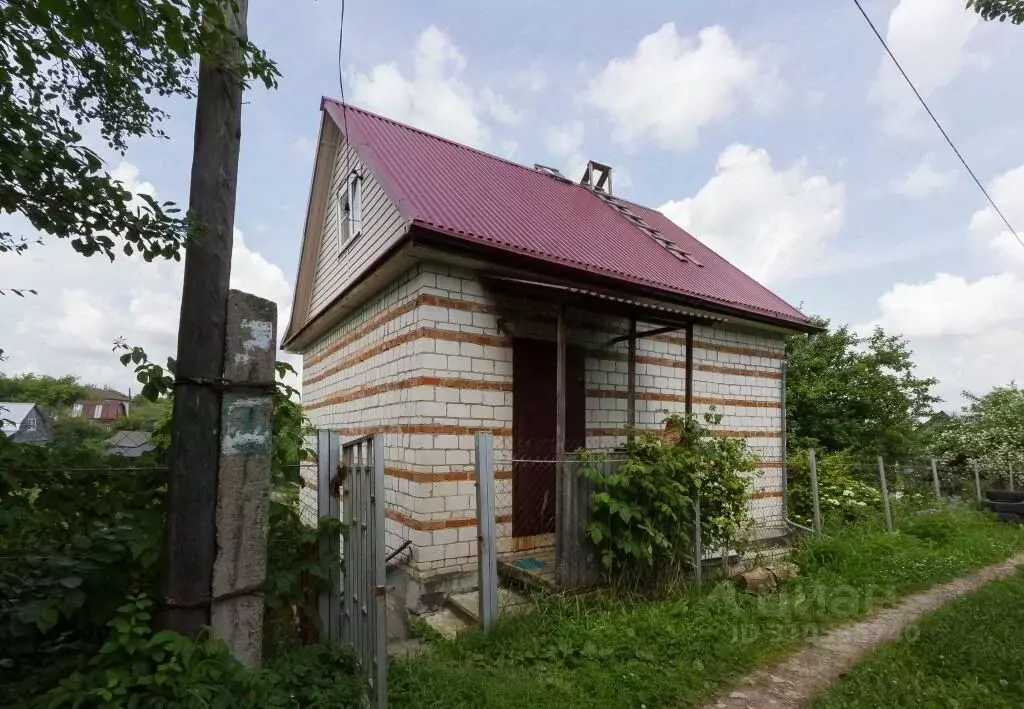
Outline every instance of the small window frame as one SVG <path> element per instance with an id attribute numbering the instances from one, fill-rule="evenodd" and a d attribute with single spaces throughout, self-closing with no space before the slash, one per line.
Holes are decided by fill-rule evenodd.
<path id="1" fill-rule="evenodd" d="M 336 195 L 337 225 L 337 234 L 339 257 L 348 246 L 362 234 L 362 180 L 359 174 L 353 170 L 348 177 L 343 188 L 339 188 Z"/>
<path id="2" fill-rule="evenodd" d="M 93 414 L 93 420 L 99 420 L 103 418 L 103 403 L 94 405 Z"/>

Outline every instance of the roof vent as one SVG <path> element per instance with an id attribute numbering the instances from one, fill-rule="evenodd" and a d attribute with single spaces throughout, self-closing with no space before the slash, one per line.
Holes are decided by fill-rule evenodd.
<path id="1" fill-rule="evenodd" d="M 584 174 L 581 180 L 581 185 L 587 187 L 596 192 L 599 192 L 611 196 L 612 192 L 611 167 L 591 160 L 588 164 Z"/>
<path id="2" fill-rule="evenodd" d="M 549 166 L 536 163 L 534 165 L 534 170 L 564 183 L 575 184 L 564 175 L 556 168 Z"/>

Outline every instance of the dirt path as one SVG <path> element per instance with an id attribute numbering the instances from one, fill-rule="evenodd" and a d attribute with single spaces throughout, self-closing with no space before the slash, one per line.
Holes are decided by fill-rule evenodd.
<path id="1" fill-rule="evenodd" d="M 937 609 L 955 597 L 968 593 L 993 580 L 1011 575 L 1019 565 L 1024 565 L 1024 552 L 1003 562 L 982 569 L 971 575 L 906 598 L 896 606 L 879 610 L 865 620 L 833 630 L 811 642 L 778 664 L 760 670 L 746 678 L 726 694 L 706 705 L 704 709 L 759 709 L 763 707 L 775 707 L 780 709 L 804 707 L 809 699 L 825 691 L 867 654 L 879 646 L 895 639 L 924 613 Z"/>

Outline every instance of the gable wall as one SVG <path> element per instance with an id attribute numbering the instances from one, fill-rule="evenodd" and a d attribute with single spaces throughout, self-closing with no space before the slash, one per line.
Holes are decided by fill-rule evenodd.
<path id="1" fill-rule="evenodd" d="M 406 231 L 407 226 L 396 205 L 385 193 L 381 185 L 343 138 L 334 157 L 334 169 L 330 185 L 326 191 L 324 216 L 313 284 L 308 319 L 320 312 L 331 300 L 354 282 L 376 259 L 397 242 Z M 360 236 L 347 244 L 339 255 L 338 238 L 339 215 L 336 195 L 346 187 L 348 176 L 355 168 L 362 176 L 362 228 Z"/>

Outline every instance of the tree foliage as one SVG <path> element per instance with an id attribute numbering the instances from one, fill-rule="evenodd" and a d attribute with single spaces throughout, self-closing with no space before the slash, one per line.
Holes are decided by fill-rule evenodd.
<path id="1" fill-rule="evenodd" d="M 196 56 L 218 58 L 232 42 L 240 47 L 241 63 L 237 67 L 243 81 L 258 80 L 269 86 L 276 85 L 277 69 L 262 51 L 234 34 L 220 0 L 4 0 L 0 10 L 0 213 L 20 213 L 38 230 L 58 238 L 71 238 L 73 247 L 86 256 L 101 252 L 112 259 L 119 247 L 126 255 L 138 251 L 146 258 L 176 257 L 186 234 L 186 223 L 171 205 L 141 194 L 142 209 L 124 186 L 112 180 L 100 158 L 83 137 L 82 126 L 94 128 L 109 148 L 123 154 L 132 137 L 163 136 L 160 124 L 167 114 L 153 103 L 157 97 L 194 96 L 196 79 Z M 9 232 L 0 232 L 0 252 L 23 250 L 29 242 Z"/>
<path id="2" fill-rule="evenodd" d="M 975 11 L 985 20 L 996 20 L 1003 22 L 1008 20 L 1014 24 L 1024 24 L 1024 0 L 967 0 L 966 7 Z"/>
<path id="3" fill-rule="evenodd" d="M 811 336 L 793 336 L 787 342 L 788 359 L 786 400 L 787 432 L 790 450 L 815 446 L 827 451 L 842 451 L 898 458 L 915 453 L 918 446 L 916 435 L 918 423 L 932 413 L 932 407 L 939 400 L 930 392 L 937 380 L 918 376 L 907 341 L 900 335 L 889 335 L 877 327 L 869 337 L 858 337 L 846 325 Z M 826 328 L 828 321 L 819 321 Z"/>
<path id="4" fill-rule="evenodd" d="M 995 388 L 983 396 L 978 396 L 965 391 L 968 402 L 963 411 L 938 433 L 932 445 L 932 451 L 940 460 L 945 468 L 956 471 L 961 477 L 972 477 L 976 468 L 981 475 L 990 479 L 1006 478 L 1012 465 L 1017 480 L 1024 471 L 1024 390 L 1012 383 L 1008 386 Z"/>
<path id="5" fill-rule="evenodd" d="M 86 387 L 79 382 L 77 377 L 70 375 L 59 377 L 35 374 L 27 374 L 10 377 L 0 374 L 0 401 L 35 403 L 51 413 L 61 408 L 69 406 L 76 401 L 85 397 Z"/>

